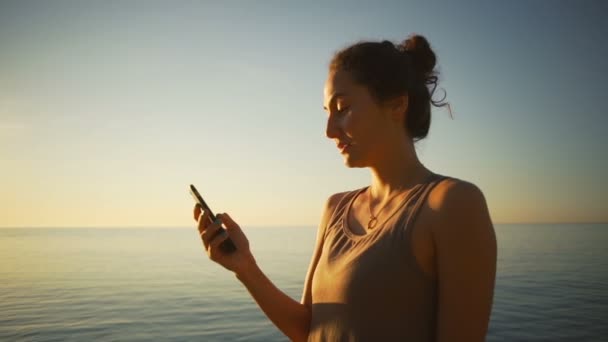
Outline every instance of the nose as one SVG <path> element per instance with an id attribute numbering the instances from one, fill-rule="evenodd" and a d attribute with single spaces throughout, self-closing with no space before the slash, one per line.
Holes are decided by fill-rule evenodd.
<path id="1" fill-rule="evenodd" d="M 330 116 L 331 117 L 327 119 L 326 130 L 326 137 L 330 139 L 333 139 L 337 137 L 340 130 L 339 127 L 338 122 Z"/>

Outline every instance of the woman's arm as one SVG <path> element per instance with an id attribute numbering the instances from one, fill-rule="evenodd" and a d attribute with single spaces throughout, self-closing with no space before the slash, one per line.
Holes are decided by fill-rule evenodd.
<path id="1" fill-rule="evenodd" d="M 237 278 L 242 282 L 262 310 L 271 321 L 288 337 L 293 341 L 307 341 L 311 314 L 306 306 L 296 301 L 277 288 L 266 276 L 258 266 L 254 262 L 248 269 L 240 274 L 236 274 Z"/>
<path id="2" fill-rule="evenodd" d="M 438 298 L 437 341 L 485 341 L 491 312 L 495 282 L 497 247 L 495 232 L 490 217 L 484 196 L 480 189 L 473 184 L 467 182 L 450 180 L 445 186 L 438 187 L 434 206 L 439 218 L 433 226 L 438 280 Z"/>
<path id="3" fill-rule="evenodd" d="M 301 303 L 296 301 L 277 288 L 266 276 L 253 260 L 249 266 L 236 274 L 237 278 L 242 282 L 262 310 L 273 323 L 278 328 L 288 337 L 293 341 L 305 341 L 308 339 L 311 317 L 311 302 L 310 287 L 313 273 L 321 251 L 324 232 L 338 199 L 338 194 L 329 197 L 325 204 L 321 221 L 318 227 L 317 234 L 316 243 L 306 279 L 304 287 L 303 297 Z"/>

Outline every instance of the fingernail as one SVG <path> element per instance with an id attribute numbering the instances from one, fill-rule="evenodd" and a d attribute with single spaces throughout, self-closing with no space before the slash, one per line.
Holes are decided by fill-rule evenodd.
<path id="1" fill-rule="evenodd" d="M 220 217 L 216 217 L 216 221 L 215 219 L 214 224 L 221 224 L 222 222 L 221 218 Z"/>

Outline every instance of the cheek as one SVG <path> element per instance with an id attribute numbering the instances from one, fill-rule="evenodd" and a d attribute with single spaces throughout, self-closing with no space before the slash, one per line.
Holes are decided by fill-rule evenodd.
<path id="1" fill-rule="evenodd" d="M 356 138 L 362 133 L 362 129 L 360 119 L 357 115 L 351 112 L 350 114 L 344 115 L 341 119 L 341 126 L 344 131 L 348 134 Z"/>
<path id="2" fill-rule="evenodd" d="M 375 115 L 379 115 L 379 113 L 369 110 L 371 111 L 353 113 L 353 116 L 350 121 L 350 131 L 353 137 L 360 145 L 365 146 L 370 149 L 376 149 L 373 146 L 377 145 L 383 136 L 383 132 L 386 132 L 386 128 L 383 126 L 381 121 L 376 119 Z"/>
<path id="3" fill-rule="evenodd" d="M 369 130 L 371 122 L 369 122 L 369 118 L 368 113 L 362 110 L 352 110 L 349 114 L 345 120 L 345 127 L 349 127 L 349 129 L 358 135 L 362 137 L 366 135 Z"/>
<path id="4" fill-rule="evenodd" d="M 369 133 L 365 125 L 361 120 L 361 118 L 354 115 L 350 116 L 348 115 L 343 118 L 342 127 L 344 134 L 349 137 L 349 140 L 351 140 L 355 143 L 360 146 L 366 146 L 370 138 Z"/>

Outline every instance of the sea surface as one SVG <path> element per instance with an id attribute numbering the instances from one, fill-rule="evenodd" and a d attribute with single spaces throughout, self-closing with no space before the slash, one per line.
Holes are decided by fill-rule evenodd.
<path id="1" fill-rule="evenodd" d="M 194 226 L 186 228 L 0 228 L 0 341 L 289 341 L 286 337 L 269 321 L 234 275 L 207 259 Z M 495 225 L 498 242 L 498 263 L 495 296 L 487 341 L 608 341 L 608 224 L 603 224 Z M 315 241 L 316 227 L 295 227 L 291 228 L 245 228 L 255 256 L 262 269 L 277 286 L 296 300 L 300 300 L 304 280 Z"/>

